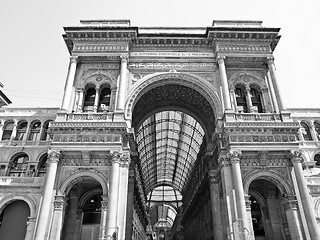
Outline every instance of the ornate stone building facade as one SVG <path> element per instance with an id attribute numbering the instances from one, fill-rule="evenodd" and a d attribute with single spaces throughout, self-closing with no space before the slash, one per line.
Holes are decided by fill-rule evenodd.
<path id="1" fill-rule="evenodd" d="M 66 27 L 63 36 L 71 57 L 61 107 L 54 109 L 19 109 L 1 108 L 0 113 L 1 126 L 0 131 L 0 239 L 50 240 L 159 239 L 185 240 L 222 239 L 320 239 L 320 229 L 317 222 L 320 217 L 320 137 L 320 109 L 287 109 L 281 99 L 273 54 L 280 37 L 278 28 L 264 28 L 261 21 L 214 21 L 210 28 L 133 28 L 128 20 L 100 20 L 96 21 L 82 21 L 80 27 Z"/>

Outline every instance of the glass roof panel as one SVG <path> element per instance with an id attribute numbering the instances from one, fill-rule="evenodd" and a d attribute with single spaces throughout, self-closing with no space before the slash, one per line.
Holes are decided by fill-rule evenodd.
<path id="1" fill-rule="evenodd" d="M 137 130 L 137 137 L 138 149 L 141 162 L 141 166 L 143 170 L 143 176 L 147 192 L 150 192 L 156 185 L 160 185 L 164 183 L 170 183 L 177 188 L 176 191 L 181 191 L 192 169 L 204 137 L 204 131 L 199 123 L 191 116 L 178 111 L 162 111 L 152 115 L 145 120 Z"/>

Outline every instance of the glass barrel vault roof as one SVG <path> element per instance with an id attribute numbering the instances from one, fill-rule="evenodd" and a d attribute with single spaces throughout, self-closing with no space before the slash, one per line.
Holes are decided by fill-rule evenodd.
<path id="1" fill-rule="evenodd" d="M 188 180 L 191 171 L 197 158 L 198 153 L 204 137 L 204 131 L 200 124 L 192 117 L 185 113 L 177 111 L 163 111 L 154 114 L 147 118 L 138 128 L 136 140 L 138 144 L 138 148 L 143 176 L 147 192 L 148 193 L 157 186 L 168 185 L 181 192 Z"/>

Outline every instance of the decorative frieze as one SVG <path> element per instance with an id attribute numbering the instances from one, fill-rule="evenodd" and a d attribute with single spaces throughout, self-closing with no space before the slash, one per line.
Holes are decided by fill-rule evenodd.
<path id="1" fill-rule="evenodd" d="M 232 135 L 228 138 L 230 143 L 292 143 L 297 141 L 296 139 L 296 135 L 290 134 L 292 135 Z"/>
<path id="2" fill-rule="evenodd" d="M 260 113 L 262 114 L 256 113 L 236 113 L 235 116 L 236 120 L 239 121 L 268 121 L 266 122 L 273 121 L 281 121 L 281 115 L 276 113 Z"/>
<path id="3" fill-rule="evenodd" d="M 120 142 L 121 140 L 121 135 L 117 134 L 106 134 L 102 135 L 96 134 L 93 132 L 93 133 L 89 135 L 87 134 L 55 134 L 53 138 L 53 142 L 64 142 L 75 143 L 86 142 L 95 143 Z"/>
<path id="4" fill-rule="evenodd" d="M 75 44 L 73 48 L 73 52 L 100 52 L 123 52 L 128 51 L 128 45 L 119 45 L 101 44 Z"/>
<path id="5" fill-rule="evenodd" d="M 67 200 L 68 198 L 63 195 L 57 195 L 55 196 L 54 205 L 54 211 L 65 211 L 65 209 L 67 205 Z"/>
<path id="6" fill-rule="evenodd" d="M 218 52 L 222 52 L 239 53 L 270 53 L 271 51 L 270 46 L 266 45 L 252 45 L 246 44 L 248 45 L 236 44 L 230 45 L 218 44 L 216 49 Z"/>

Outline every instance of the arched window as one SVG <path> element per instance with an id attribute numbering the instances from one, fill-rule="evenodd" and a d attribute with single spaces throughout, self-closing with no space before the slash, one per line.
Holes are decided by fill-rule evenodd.
<path id="1" fill-rule="evenodd" d="M 14 122 L 13 121 L 9 121 L 5 123 L 2 137 L 2 140 L 10 140 L 12 133 L 14 125 Z"/>
<path id="2" fill-rule="evenodd" d="M 237 106 L 237 108 L 239 112 L 248 112 L 246 97 L 244 88 L 243 87 L 238 85 L 237 87 L 236 85 L 235 91 Z"/>
<path id="3" fill-rule="evenodd" d="M 15 139 L 16 140 L 20 140 L 18 141 L 24 140 L 24 136 L 25 136 L 27 130 L 28 124 L 26 121 L 22 121 L 18 123 L 17 129 L 17 133 Z"/>
<path id="4" fill-rule="evenodd" d="M 48 158 L 47 154 L 44 154 L 44 155 L 40 157 L 39 163 L 37 169 L 37 175 L 40 177 L 44 176 L 46 174 L 47 166 L 47 156 Z"/>
<path id="5" fill-rule="evenodd" d="M 33 121 L 31 125 L 30 133 L 28 139 L 28 140 L 33 141 L 39 140 L 38 139 L 40 132 L 41 126 L 41 122 L 37 120 L 35 121 Z"/>
<path id="6" fill-rule="evenodd" d="M 52 120 L 48 120 L 44 123 L 43 128 L 43 133 L 42 131 L 40 140 L 43 141 L 48 141 L 49 139 L 49 133 L 48 135 L 49 125 L 51 121 L 52 123 Z"/>
<path id="7" fill-rule="evenodd" d="M 314 160 L 316 163 L 315 162 L 316 166 L 320 166 L 320 153 L 318 153 L 314 156 Z"/>
<path id="8" fill-rule="evenodd" d="M 254 111 L 255 112 L 263 113 L 261 112 L 263 112 L 261 98 L 260 93 L 257 89 L 253 88 L 251 88 L 250 91 L 251 98 L 252 104 Z"/>
<path id="9" fill-rule="evenodd" d="M 29 158 L 27 154 L 25 153 L 20 153 L 17 155 L 15 155 L 10 163 L 9 168 L 10 169 L 9 174 L 11 176 L 19 177 L 20 176 L 24 176 L 26 172 L 27 174 L 28 168 L 28 164 Z"/>
<path id="10" fill-rule="evenodd" d="M 312 138 L 309 126 L 304 122 L 301 122 L 300 124 L 302 128 L 302 134 L 305 141 L 312 141 Z"/>
<path id="11" fill-rule="evenodd" d="M 111 97 L 111 89 L 108 87 L 104 87 L 106 88 L 102 88 L 100 95 L 99 102 L 99 109 L 97 110 L 102 111 L 109 110 L 110 103 Z"/>
<path id="12" fill-rule="evenodd" d="M 93 111 L 94 104 L 96 91 L 94 87 L 91 87 L 87 89 L 85 94 L 84 101 L 83 110 L 84 112 L 88 112 Z"/>
<path id="13" fill-rule="evenodd" d="M 317 135 L 317 140 L 320 141 L 320 124 L 318 122 L 314 122 L 315 131 Z"/>

